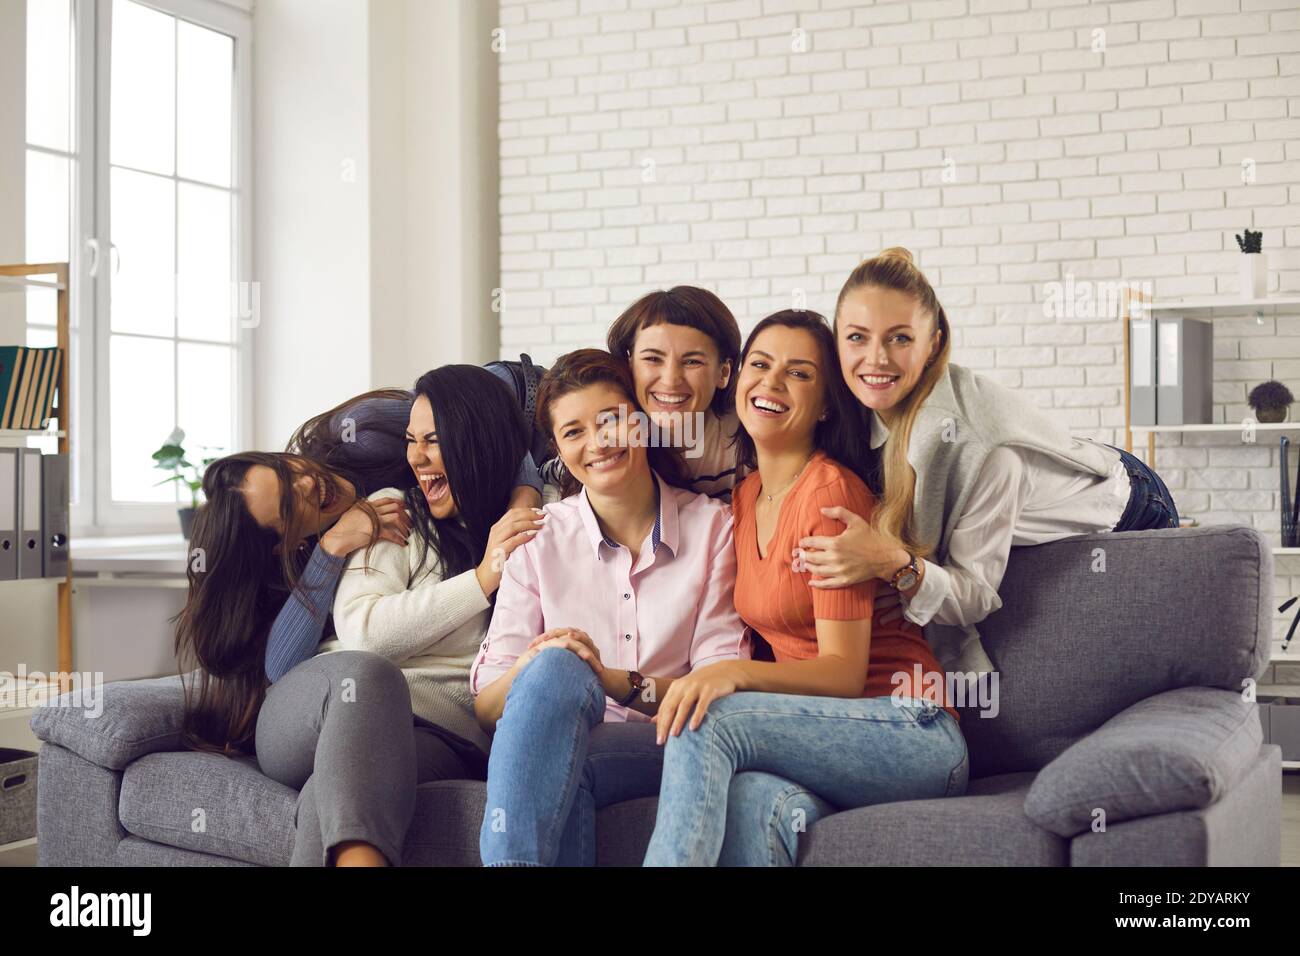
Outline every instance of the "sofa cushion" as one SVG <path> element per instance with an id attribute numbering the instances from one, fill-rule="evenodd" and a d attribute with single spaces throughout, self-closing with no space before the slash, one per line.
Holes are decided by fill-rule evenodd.
<path id="1" fill-rule="evenodd" d="M 1109 825 L 1104 832 L 1086 831 L 1070 840 L 1070 866 L 1121 867 L 1181 866 L 1196 867 L 1277 867 L 1282 865 L 1282 801 L 1280 748 L 1265 744 L 1244 777 L 1220 800 L 1204 808 L 1141 818 Z"/>
<path id="2" fill-rule="evenodd" d="M 999 672 L 998 716 L 981 719 L 975 710 L 963 710 L 961 723 L 971 757 L 971 777 L 1041 769 L 1077 741 L 1126 708 L 1153 695 L 1185 686 L 1217 687 L 1239 692 L 1244 678 L 1259 678 L 1268 664 L 1273 631 L 1272 558 L 1269 542 L 1256 530 L 1234 526 L 1207 527 L 1083 535 L 1043 545 L 1013 549 L 1000 590 L 1003 607 L 977 625 L 984 647 Z"/>
<path id="3" fill-rule="evenodd" d="M 264 865 L 287 865 L 292 855 L 298 792 L 263 775 L 252 758 L 234 759 L 211 753 L 183 751 L 149 754 L 131 763 L 123 773 L 119 806 L 120 823 L 129 833 L 166 845 Z"/>
<path id="4" fill-rule="evenodd" d="M 31 730 L 41 740 L 57 744 L 104 768 L 120 771 L 135 759 L 150 753 L 180 749 L 184 701 L 180 676 L 116 682 L 102 686 L 101 712 L 88 711 L 82 706 L 69 706 L 75 695 L 64 695 L 44 706 L 35 708 L 30 721 Z"/>
<path id="5" fill-rule="evenodd" d="M 458 780 L 421 784 L 417 789 L 415 816 L 406 833 L 402 866 L 481 866 L 479 837 L 486 799 L 486 786 L 482 781 Z M 626 801 L 597 811 L 597 866 L 640 866 L 655 823 L 657 797 L 649 797 Z"/>
<path id="6" fill-rule="evenodd" d="M 479 835 L 486 802 L 486 783 L 474 780 L 451 780 L 420 784 L 417 788 L 414 814 L 405 838 L 402 866 L 480 866 Z"/>
<path id="7" fill-rule="evenodd" d="M 1103 811 L 1106 823 L 1206 807 L 1232 788 L 1258 758 L 1263 737 L 1256 704 L 1231 691 L 1202 687 L 1185 687 L 1148 698 L 1122 711 L 1057 757 L 1040 772 L 1025 800 L 1025 813 L 1041 826 L 1061 836 L 1073 836 L 1090 829 L 1097 809 Z"/>
<path id="8" fill-rule="evenodd" d="M 1068 843 L 1029 820 L 1023 812 L 1024 797 L 1035 774 L 1019 773 L 972 780 L 964 796 L 880 804 L 841 812 L 814 822 L 800 843 L 799 866 L 889 866 L 912 865 L 973 866 L 1065 866 L 1068 860 Z"/>

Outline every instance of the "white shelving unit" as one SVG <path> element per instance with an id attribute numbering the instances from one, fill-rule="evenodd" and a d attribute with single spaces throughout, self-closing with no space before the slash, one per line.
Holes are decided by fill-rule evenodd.
<path id="1" fill-rule="evenodd" d="M 1159 433 L 1228 433 L 1240 431 L 1244 425 L 1240 422 L 1176 425 L 1134 425 L 1131 421 L 1130 381 L 1131 367 L 1129 324 L 1131 318 L 1178 311 L 1189 319 L 1208 322 L 1221 317 L 1255 316 L 1259 318 L 1292 315 L 1300 316 L 1300 295 L 1291 294 L 1259 299 L 1237 299 L 1219 296 L 1190 297 L 1185 299 L 1147 301 L 1132 290 L 1125 290 L 1122 301 L 1124 379 L 1124 399 L 1126 450 L 1133 451 L 1133 433 L 1146 434 L 1148 444 L 1148 464 L 1155 464 L 1155 435 Z M 1265 423 L 1255 422 L 1255 433 L 1300 433 L 1300 422 Z"/>
<path id="2" fill-rule="evenodd" d="M 1225 433 L 1240 432 L 1244 426 L 1241 422 L 1227 423 L 1174 425 L 1129 425 L 1130 431 L 1138 433 Z M 1267 423 L 1255 421 L 1253 426 L 1256 432 L 1287 433 L 1300 433 L 1300 422 Z"/>

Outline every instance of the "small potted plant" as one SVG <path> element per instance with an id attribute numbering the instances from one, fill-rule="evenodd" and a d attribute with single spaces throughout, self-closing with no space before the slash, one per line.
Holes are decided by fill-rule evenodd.
<path id="1" fill-rule="evenodd" d="M 1262 232 L 1246 228 L 1243 235 L 1236 235 L 1236 240 L 1243 255 L 1239 265 L 1240 291 L 1243 300 L 1259 299 L 1267 296 L 1268 276 L 1267 258 L 1262 252 Z"/>
<path id="2" fill-rule="evenodd" d="M 196 465 L 187 459 L 183 443 L 185 436 L 183 429 L 176 428 L 152 456 L 155 468 L 172 472 L 171 476 L 160 481 L 156 485 L 179 482 L 185 485 L 190 491 L 190 506 L 178 509 L 182 533 L 185 539 L 189 541 L 194 514 L 198 508 L 204 470 L 217 456 L 202 457 L 200 465 Z"/>
<path id="3" fill-rule="evenodd" d="M 1287 421 L 1289 408 L 1294 399 L 1289 389 L 1279 381 L 1268 381 L 1255 386 L 1248 395 L 1248 403 L 1255 413 L 1257 420 L 1262 423 L 1275 423 Z"/>

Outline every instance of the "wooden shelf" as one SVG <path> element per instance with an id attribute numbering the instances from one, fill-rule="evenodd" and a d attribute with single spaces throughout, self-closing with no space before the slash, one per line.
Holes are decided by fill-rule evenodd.
<path id="1" fill-rule="evenodd" d="M 66 284 L 57 281 L 32 279 L 25 277 L 0 275 L 0 293 L 7 292 L 23 292 L 29 289 L 48 289 L 56 291 L 66 291 Z"/>

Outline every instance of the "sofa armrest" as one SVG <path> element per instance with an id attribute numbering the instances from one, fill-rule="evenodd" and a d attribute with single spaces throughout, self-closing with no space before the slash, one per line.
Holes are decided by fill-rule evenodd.
<path id="1" fill-rule="evenodd" d="M 1234 691 L 1204 687 L 1184 687 L 1155 695 L 1135 703 L 1068 748 L 1041 770 L 1027 793 L 1023 810 L 1035 823 L 1062 837 L 1071 837 L 1092 827 L 1097 809 L 1103 811 L 1107 823 L 1212 805 L 1238 782 L 1258 756 L 1263 739 L 1257 704 Z"/>
<path id="2" fill-rule="evenodd" d="M 121 770 L 138 757 L 152 752 L 183 749 L 181 740 L 184 711 L 184 697 L 180 676 L 172 676 L 156 679 L 116 682 L 103 685 L 95 695 L 86 689 L 61 696 L 34 710 L 30 723 L 31 730 L 40 740 L 56 744 L 103 768 Z"/>

